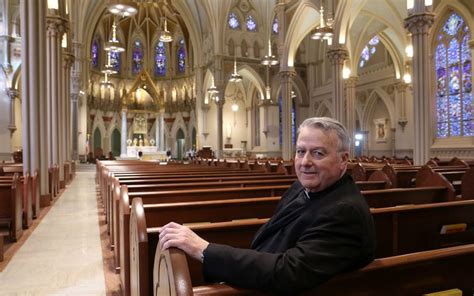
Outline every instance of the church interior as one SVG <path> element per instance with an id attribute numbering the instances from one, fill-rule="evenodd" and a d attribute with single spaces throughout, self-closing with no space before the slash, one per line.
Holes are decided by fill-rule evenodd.
<path id="1" fill-rule="evenodd" d="M 432 161 L 445 162 L 455 159 L 474 167 L 474 107 L 472 85 L 474 46 L 474 0 L 92 0 L 0 0 L 0 182 L 10 171 L 34 179 L 32 213 L 26 215 L 22 243 L 13 243 L 5 237 L 5 267 L 0 263 L 0 286 L 9 281 L 5 291 L 29 294 L 34 286 L 41 295 L 116 295 L 127 294 L 121 272 L 112 271 L 100 262 L 111 249 L 103 245 L 107 216 L 100 218 L 104 225 L 97 227 L 97 214 L 75 230 L 79 233 L 91 223 L 95 230 L 85 244 L 94 246 L 96 251 L 86 254 L 95 261 L 91 273 L 96 278 L 83 285 L 78 284 L 86 275 L 69 275 L 71 286 L 64 282 L 43 286 L 49 281 L 46 275 L 31 287 L 18 288 L 17 273 L 24 272 L 20 262 L 14 262 L 15 256 L 22 258 L 21 252 L 40 230 L 41 223 L 55 214 L 54 207 L 69 207 L 56 198 L 75 200 L 79 196 L 88 196 L 88 208 L 81 201 L 76 205 L 82 214 L 95 210 L 107 194 L 97 183 L 102 178 L 98 160 L 148 161 L 186 163 L 207 159 L 258 163 L 259 159 L 291 162 L 294 158 L 298 126 L 308 117 L 330 117 L 342 122 L 351 136 L 350 158 L 355 162 L 362 160 L 405 160 L 415 167 Z M 52 251 L 60 254 L 58 261 L 81 261 L 64 251 Z M 71 226 L 58 215 L 58 233 Z M 9 235 L 9 230 L 0 227 L 0 237 Z M 67 265 L 54 276 L 70 272 Z M 47 270 L 38 267 L 36 274 L 48 274 Z M 4 220 L 0 202 L 0 226 Z M 471 220 L 471 239 L 474 225 Z"/>

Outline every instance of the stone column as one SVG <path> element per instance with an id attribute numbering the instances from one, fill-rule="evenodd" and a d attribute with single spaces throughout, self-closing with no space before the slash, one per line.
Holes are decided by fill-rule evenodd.
<path id="1" fill-rule="evenodd" d="M 37 195 L 46 198 L 50 197 L 48 182 L 48 157 L 47 153 L 49 145 L 45 139 L 47 132 L 44 123 L 47 118 L 47 110 L 45 109 L 46 89 L 47 88 L 45 80 L 46 73 L 45 56 L 45 26 L 44 22 L 46 11 L 46 0 L 31 1 L 21 0 L 20 5 L 21 34 L 22 38 L 22 87 L 21 91 L 22 101 L 22 135 L 23 157 L 23 170 L 33 174 L 38 170 L 39 175 Z M 39 211 L 39 204 L 36 204 L 35 211 L 36 216 Z"/>
<path id="2" fill-rule="evenodd" d="M 351 76 L 345 81 L 346 85 L 346 125 L 345 125 L 349 134 L 351 141 L 349 156 L 352 160 L 355 156 L 355 148 L 354 141 L 355 137 L 356 121 L 356 110 L 355 106 L 356 96 L 356 88 L 358 77 Z"/>
<path id="3" fill-rule="evenodd" d="M 126 157 L 127 155 L 127 137 L 128 133 L 127 128 L 127 109 L 122 109 L 121 122 L 121 152 L 120 157 Z"/>
<path id="4" fill-rule="evenodd" d="M 218 158 L 222 158 L 223 156 L 223 107 L 225 103 L 225 101 L 224 96 L 222 92 L 220 92 L 221 96 L 218 101 L 215 102 L 217 109 L 217 146 L 215 150 L 215 157 Z"/>
<path id="5" fill-rule="evenodd" d="M 18 90 L 12 89 L 7 89 L 7 94 L 10 99 L 10 121 L 8 127 L 8 128 L 10 131 L 11 135 L 15 132 L 16 128 L 15 119 L 15 99 L 18 98 L 19 94 Z"/>
<path id="6" fill-rule="evenodd" d="M 165 110 L 163 105 L 163 108 L 160 109 L 160 135 L 159 139 L 160 145 L 160 149 L 161 151 L 165 151 L 167 149 L 165 146 L 165 127 L 164 116 Z"/>
<path id="7" fill-rule="evenodd" d="M 429 31 L 434 21 L 434 14 L 427 11 L 422 11 L 408 16 L 405 20 L 405 26 L 412 34 L 412 41 L 414 53 L 413 60 L 413 90 L 414 112 L 414 154 L 413 152 L 414 165 L 421 165 L 427 162 L 430 157 L 431 135 L 430 113 L 431 108 L 430 84 L 431 73 L 430 62 L 430 56 Z"/>
<path id="8" fill-rule="evenodd" d="M 295 71 L 280 71 L 281 83 L 281 88 L 280 92 L 282 101 L 282 147 L 282 158 L 286 160 L 291 159 L 293 155 L 292 142 L 292 123 L 291 119 L 292 101 L 291 95 L 292 85 L 292 80 L 296 75 Z"/>
<path id="9" fill-rule="evenodd" d="M 72 134 L 71 103 L 71 67 L 74 62 L 74 56 L 69 52 L 63 53 L 64 63 L 63 62 L 65 82 L 64 104 L 65 128 L 64 134 L 65 138 L 65 160 L 70 162 L 72 159 Z"/>
<path id="10" fill-rule="evenodd" d="M 78 106 L 79 94 L 75 93 L 71 95 L 71 144 L 72 160 L 77 160 L 78 158 L 78 134 L 79 136 L 78 129 Z"/>
<path id="11" fill-rule="evenodd" d="M 344 81 L 342 75 L 343 65 L 348 56 L 348 51 L 341 45 L 332 45 L 327 52 L 327 56 L 330 61 L 332 65 L 332 86 L 333 108 L 333 115 L 335 119 L 339 121 L 344 125 L 346 125 L 346 121 L 344 109 Z"/>
<path id="12" fill-rule="evenodd" d="M 50 166 L 57 164 L 60 168 L 60 175 L 62 176 L 60 157 L 59 128 L 60 120 L 59 116 L 60 112 L 59 103 L 61 100 L 61 59 L 61 48 L 60 46 L 63 29 L 63 19 L 57 15 L 48 15 L 47 20 L 47 64 L 48 104 L 48 110 L 49 118 L 48 123 L 50 151 Z"/>

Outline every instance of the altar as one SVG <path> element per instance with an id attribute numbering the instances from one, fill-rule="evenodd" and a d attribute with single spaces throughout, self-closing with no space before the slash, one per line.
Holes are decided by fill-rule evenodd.
<path id="1" fill-rule="evenodd" d="M 131 159 L 139 159 L 139 158 L 143 160 L 167 160 L 166 151 L 159 151 L 157 146 L 127 146 L 127 153 L 125 157 Z M 141 152 L 141 157 L 139 156 L 139 152 Z"/>

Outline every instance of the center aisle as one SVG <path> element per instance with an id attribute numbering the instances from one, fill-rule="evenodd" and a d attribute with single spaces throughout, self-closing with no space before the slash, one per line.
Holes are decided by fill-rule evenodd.
<path id="1" fill-rule="evenodd" d="M 77 172 L 75 178 L 58 199 L 31 235 L 21 247 L 0 275 L 0 295 L 106 295 L 106 291 L 100 235 L 95 178 L 94 166 L 90 166 L 87 172 Z"/>

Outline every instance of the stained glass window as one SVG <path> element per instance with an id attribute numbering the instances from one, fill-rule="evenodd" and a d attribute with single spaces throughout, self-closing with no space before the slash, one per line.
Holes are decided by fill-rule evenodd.
<path id="1" fill-rule="evenodd" d="M 158 42 L 155 48 L 155 63 L 154 72 L 156 76 L 166 76 L 167 66 L 167 60 L 165 43 L 160 41 L 161 42 Z"/>
<path id="2" fill-rule="evenodd" d="M 272 27 L 272 31 L 274 34 L 278 34 L 279 30 L 279 27 L 278 18 L 275 16 Z"/>
<path id="3" fill-rule="evenodd" d="M 296 113 L 295 96 L 290 99 L 292 100 L 291 113 L 291 129 L 292 145 L 296 145 L 297 126 L 296 125 Z M 282 119 L 283 113 L 283 99 L 281 95 L 279 97 L 279 105 L 278 103 L 279 111 L 279 143 L 280 147 L 282 147 L 283 127 L 283 123 Z"/>
<path id="4" fill-rule="evenodd" d="M 91 54 L 92 66 L 94 69 L 98 69 L 99 67 L 99 43 L 98 39 L 94 39 L 94 40 L 91 47 Z"/>
<path id="5" fill-rule="evenodd" d="M 471 56 L 468 41 L 470 38 L 470 30 L 462 17 L 453 11 L 449 16 L 439 33 L 437 37 L 437 43 L 435 53 L 436 95 L 437 137 L 442 138 L 454 136 L 474 136 L 474 130 L 472 104 L 472 98 Z"/>
<path id="6" fill-rule="evenodd" d="M 379 37 L 377 35 L 373 37 L 363 49 L 361 54 L 359 66 L 362 67 L 369 61 L 370 57 L 374 55 L 376 51 L 376 48 L 380 41 Z"/>
<path id="7" fill-rule="evenodd" d="M 247 29 L 248 31 L 255 32 L 257 31 L 257 25 L 255 20 L 253 16 L 252 15 L 248 15 L 247 18 L 247 24 L 246 22 Z"/>
<path id="8" fill-rule="evenodd" d="M 115 51 L 111 51 L 110 54 L 110 64 L 114 66 L 114 70 L 118 72 L 119 74 L 120 70 L 120 66 L 121 64 L 120 57 L 120 53 Z"/>
<path id="9" fill-rule="evenodd" d="M 185 61 L 186 55 L 184 38 L 179 41 L 179 46 L 177 52 L 178 71 L 180 73 L 185 73 L 185 65 L 186 67 Z"/>
<path id="10" fill-rule="evenodd" d="M 237 16 L 234 12 L 231 12 L 229 15 L 228 20 L 228 24 L 230 28 L 236 30 L 240 29 L 240 22 Z"/>
<path id="11" fill-rule="evenodd" d="M 138 74 L 141 70 L 143 66 L 143 49 L 142 44 L 140 41 L 136 40 L 133 45 L 132 56 L 132 73 L 134 74 Z"/>

